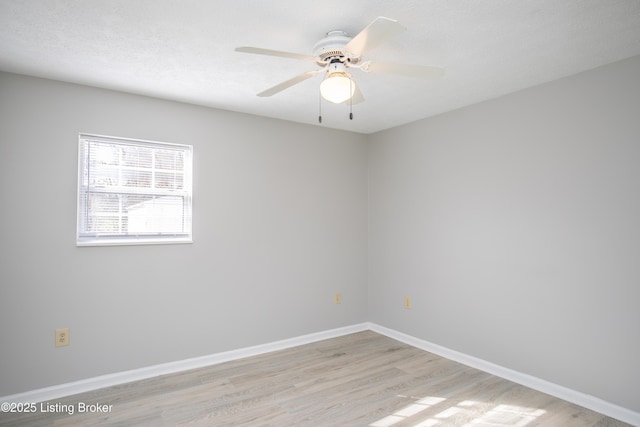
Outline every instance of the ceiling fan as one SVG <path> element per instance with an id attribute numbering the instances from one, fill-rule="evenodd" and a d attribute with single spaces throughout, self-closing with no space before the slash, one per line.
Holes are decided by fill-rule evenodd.
<path id="1" fill-rule="evenodd" d="M 260 97 L 269 97 L 306 80 L 318 74 L 326 73 L 320 87 L 320 93 L 323 98 L 334 103 L 343 103 L 348 101 L 352 104 L 364 101 L 364 97 L 356 85 L 350 71 L 356 69 L 367 72 L 397 75 L 425 79 L 433 79 L 441 77 L 445 71 L 441 68 L 435 67 L 364 60 L 365 54 L 374 48 L 406 30 L 398 21 L 383 17 L 378 17 L 353 38 L 344 31 L 336 30 L 328 32 L 325 37 L 316 43 L 313 48 L 312 55 L 307 55 L 253 47 L 239 47 L 234 50 L 240 52 L 289 58 L 307 61 L 317 64 L 320 68 L 301 74 L 256 94 Z"/>

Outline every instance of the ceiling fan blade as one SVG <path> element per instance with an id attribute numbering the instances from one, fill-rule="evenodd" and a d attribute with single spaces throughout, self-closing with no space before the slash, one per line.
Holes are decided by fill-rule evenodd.
<path id="1" fill-rule="evenodd" d="M 257 96 L 262 97 L 268 97 L 276 94 L 284 90 L 301 82 L 310 78 L 319 73 L 324 71 L 324 69 L 310 71 L 292 78 L 268 89 L 257 94 Z"/>
<path id="2" fill-rule="evenodd" d="M 347 100 L 343 102 L 345 103 L 343 104 L 348 104 L 351 102 L 351 105 L 355 105 L 365 101 L 365 99 L 358 85 L 353 81 L 355 88 L 355 90 L 353 96 L 351 97 L 351 101 Z"/>
<path id="3" fill-rule="evenodd" d="M 254 47 L 248 47 L 236 47 L 235 51 L 239 52 L 255 54 L 259 54 L 269 56 L 273 56 L 282 57 L 301 60 L 315 62 L 315 58 L 313 56 L 294 53 L 274 50 L 260 48 Z"/>
<path id="4" fill-rule="evenodd" d="M 379 62 L 371 62 L 362 67 L 363 70 L 367 72 L 372 72 L 386 74 L 391 74 L 424 79 L 434 79 L 441 78 L 444 74 L 444 69 L 438 67 L 417 65 Z"/>
<path id="5" fill-rule="evenodd" d="M 360 57 L 366 52 L 372 49 L 393 37 L 401 33 L 407 29 L 397 22 L 398 21 L 383 17 L 378 17 L 366 27 L 358 34 L 345 46 L 345 50 L 355 57 Z"/>

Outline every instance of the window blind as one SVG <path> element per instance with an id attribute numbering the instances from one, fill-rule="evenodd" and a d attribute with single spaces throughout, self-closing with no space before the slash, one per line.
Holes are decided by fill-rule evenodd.
<path id="1" fill-rule="evenodd" d="M 78 215 L 77 245 L 86 245 L 191 242 L 191 180 L 192 146 L 82 134 L 79 139 Z"/>

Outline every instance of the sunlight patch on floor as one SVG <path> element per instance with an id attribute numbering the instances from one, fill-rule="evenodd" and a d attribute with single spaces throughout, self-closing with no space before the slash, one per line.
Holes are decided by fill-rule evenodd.
<path id="1" fill-rule="evenodd" d="M 500 404 L 484 412 L 463 426 L 466 427 L 475 427 L 479 425 L 497 427 L 523 427 L 547 412 L 541 409 L 524 407 L 515 405 Z M 427 396 L 429 397 L 419 398 L 413 403 L 369 425 L 371 427 L 389 427 L 418 415 L 427 409 L 444 402 L 447 398 Z M 442 423 L 446 423 L 448 419 L 458 416 L 464 416 L 465 413 L 470 415 L 478 410 L 478 406 L 485 403 L 469 400 L 465 400 L 452 405 L 427 419 L 415 423 L 412 427 L 431 427 Z M 401 395 L 397 397 L 410 397 Z"/>
<path id="2" fill-rule="evenodd" d="M 513 427 L 522 427 L 528 424 L 546 412 L 542 409 L 528 408 L 519 406 L 502 404 L 495 407 L 480 417 L 473 420 L 464 427 L 474 427 L 480 424 L 484 426 Z"/>
<path id="3" fill-rule="evenodd" d="M 430 407 L 440 403 L 447 399 L 438 397 L 425 397 L 418 400 L 414 403 L 403 408 L 397 411 L 393 414 L 383 418 L 371 424 L 370 427 L 389 427 L 412 416 L 421 412 Z M 403 398 L 407 396 L 399 396 Z"/>

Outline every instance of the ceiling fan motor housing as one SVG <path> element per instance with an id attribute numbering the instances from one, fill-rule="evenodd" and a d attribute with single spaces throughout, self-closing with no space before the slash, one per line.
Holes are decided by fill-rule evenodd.
<path id="1" fill-rule="evenodd" d="M 346 55 L 345 47 L 352 38 L 348 36 L 346 32 L 341 30 L 335 30 L 327 33 L 327 36 L 315 44 L 313 48 L 313 54 L 316 58 L 316 61 L 321 65 L 338 61 L 343 62 L 348 61 L 355 64 L 359 58 L 351 58 Z"/>

